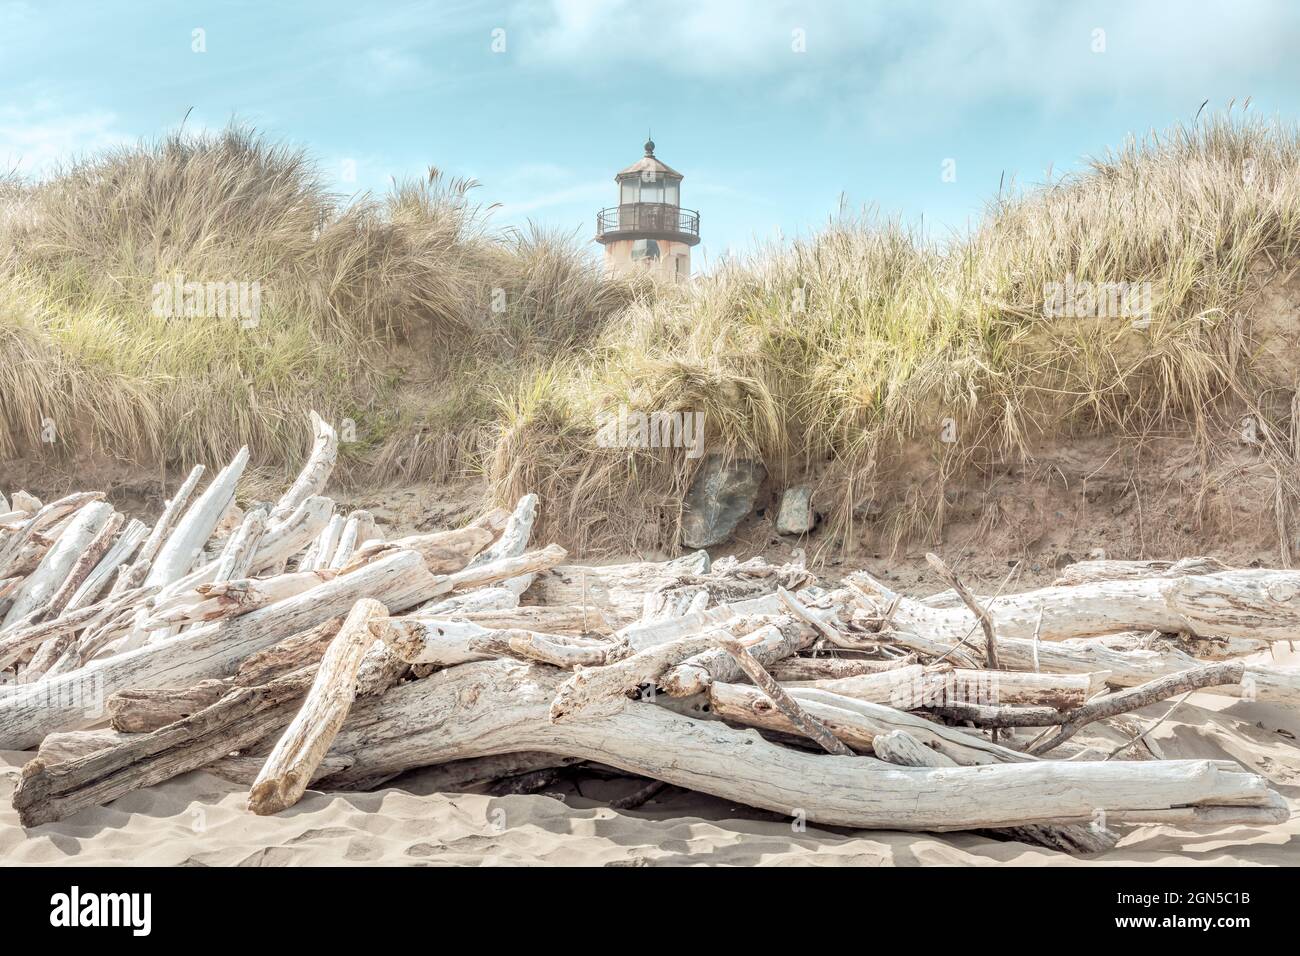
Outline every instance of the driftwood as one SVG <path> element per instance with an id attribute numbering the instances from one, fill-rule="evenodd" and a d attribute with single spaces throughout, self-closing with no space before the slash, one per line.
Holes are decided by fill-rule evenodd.
<path id="1" fill-rule="evenodd" d="M 1100 807 L 1110 823 L 1220 826 L 1277 822 L 1289 811 L 1264 780 L 1225 761 L 1125 759 L 1159 720 L 1119 724 L 1127 743 L 1092 761 L 1076 744 L 1053 753 L 1080 728 L 1198 688 L 1300 704 L 1300 670 L 1239 659 L 1284 636 L 1292 616 L 1292 572 L 1227 570 L 1204 564 L 1078 569 L 1077 582 L 1022 594 L 974 596 L 936 559 L 955 589 L 949 598 L 916 601 L 860 576 L 823 590 L 803 565 L 691 555 L 675 561 L 598 567 L 567 566 L 565 550 L 530 540 L 540 503 L 528 494 L 509 512 L 492 510 L 461 529 L 383 541 L 366 512 L 338 513 L 323 492 L 336 451 L 332 429 L 315 417 L 313 456 L 276 506 L 242 513 L 232 502 L 242 454 L 190 503 L 198 478 L 181 488 L 143 546 L 143 525 L 127 526 L 93 495 L 10 506 L 0 522 L 0 600 L 26 604 L 0 637 L 0 748 L 41 747 L 20 779 L 13 801 L 25 825 L 52 820 L 197 768 L 250 785 L 249 808 L 272 814 L 296 803 L 308 787 L 373 787 L 421 766 L 429 779 L 501 793 L 534 792 L 575 762 L 641 779 L 631 805 L 672 784 L 829 825 L 941 830 L 974 829 L 1074 852 L 1104 850 L 1114 835 L 1087 825 Z"/>
<path id="2" fill-rule="evenodd" d="M 261 816 L 274 813 L 293 805 L 302 795 L 347 715 L 355 695 L 355 684 L 363 656 L 373 640 L 369 627 L 371 620 L 387 616 L 387 609 L 377 601 L 363 598 L 355 604 L 320 662 L 312 685 L 301 708 L 272 751 L 250 792 L 248 808 Z"/>
<path id="3" fill-rule="evenodd" d="M 132 565 L 119 575 L 112 588 L 111 593 L 132 589 L 143 585 L 155 557 L 183 512 L 205 470 L 204 465 L 195 465 L 171 499 L 166 502 L 163 512 L 153 526 Z"/>
<path id="4" fill-rule="evenodd" d="M 835 737 L 831 731 L 803 709 L 790 696 L 764 669 L 742 644 L 732 638 L 724 638 L 719 641 L 722 648 L 735 659 L 738 665 L 788 721 L 802 733 L 818 743 L 821 747 L 831 754 L 850 756 L 854 753 Z"/>
<path id="5" fill-rule="evenodd" d="M 411 552 L 399 552 L 291 598 L 234 619 L 199 626 L 172 639 L 92 663 L 78 671 L 24 686 L 0 697 L 0 749 L 22 749 L 35 745 L 49 732 L 85 726 L 102 717 L 104 698 L 120 689 L 186 685 L 228 671 L 249 654 L 346 611 L 362 597 L 374 597 L 396 612 L 426 600 L 446 588 L 445 580 L 430 576 L 418 555 Z"/>
<path id="6" fill-rule="evenodd" d="M 747 640 L 746 649 L 756 662 L 764 666 L 777 664 L 810 644 L 816 638 L 816 631 L 790 616 L 776 617 L 755 615 L 738 617 L 727 625 L 733 633 L 746 634 Z M 713 681 L 733 681 L 741 679 L 745 673 L 739 662 L 724 648 L 720 646 L 694 655 L 667 670 L 656 682 L 659 688 L 672 697 L 687 697 L 704 692 Z"/>
<path id="7" fill-rule="evenodd" d="M 1072 853 L 1097 853 L 1113 848 L 1118 838 L 1116 834 L 1095 823 L 1087 826 L 1077 824 L 1060 826 L 1036 825 L 990 830 L 994 835 Z M 912 735 L 900 730 L 875 737 L 874 744 L 876 756 L 892 764 L 915 767 L 950 767 L 958 765 L 949 758 L 923 745 Z"/>
<path id="8" fill-rule="evenodd" d="M 1191 690 L 1237 683 L 1245 676 L 1245 665 L 1240 661 L 1216 663 L 1160 678 L 1138 687 L 1128 689 L 1092 702 L 1071 713 L 1058 732 L 1046 741 L 1030 746 L 1031 752 L 1042 754 L 1058 746 L 1087 724 L 1145 706 Z"/>
<path id="9" fill-rule="evenodd" d="M 1039 706 L 1063 710 L 1082 706 L 1090 697 L 1104 687 L 1104 674 L 1059 675 L 953 668 L 948 666 L 928 667 L 915 665 L 875 674 L 801 682 L 796 686 L 811 687 L 859 699 L 884 703 L 906 710 L 970 703 L 992 706 L 1006 705 Z"/>
<path id="10" fill-rule="evenodd" d="M 123 744 L 66 762 L 48 764 L 39 757 L 25 765 L 12 800 L 24 827 L 60 819 L 87 806 L 108 802 L 122 795 L 206 765 L 223 756 L 250 745 L 274 732 L 290 719 L 306 683 L 303 678 L 292 675 L 255 688 L 237 688 L 206 709 L 148 734 L 132 735 Z"/>
<path id="11" fill-rule="evenodd" d="M 183 577 L 191 568 L 234 497 L 236 484 L 248 462 L 249 454 L 245 446 L 216 477 L 179 520 L 160 548 L 145 579 L 145 585 L 165 586 Z"/>
<path id="12" fill-rule="evenodd" d="M 120 536 L 73 595 L 65 608 L 65 612 L 74 611 L 95 601 L 116 575 L 119 580 L 130 570 L 126 563 L 136 552 L 148 536 L 148 528 L 144 523 L 132 518 Z M 118 590 L 114 584 L 113 592 Z"/>
<path id="13" fill-rule="evenodd" d="M 560 675 L 547 668 L 503 661 L 467 663 L 393 689 L 384 698 L 356 707 L 330 753 L 356 759 L 351 768 L 323 782 L 336 785 L 443 761 L 523 750 L 544 750 L 601 762 L 639 775 L 781 813 L 804 812 L 809 820 L 829 825 L 917 830 L 955 830 L 1054 822 L 1090 822 L 1097 807 L 1106 807 L 1112 819 L 1138 822 L 1193 815 L 1185 810 L 1212 811 L 1219 821 L 1276 822 L 1289 812 L 1261 778 L 1227 761 L 1078 762 L 1036 761 L 947 769 L 895 768 L 870 758 L 816 755 L 765 741 L 749 732 L 683 716 L 649 703 L 632 704 L 612 716 L 554 724 L 547 717 Z"/>
<path id="14" fill-rule="evenodd" d="M 776 662 L 768 668 L 778 681 L 812 681 L 875 674 L 910 666 L 918 662 L 915 655 L 909 654 L 901 657 L 888 660 L 833 658 L 793 657 Z"/>
<path id="15" fill-rule="evenodd" d="M 1 630 L 44 610 L 73 570 L 79 559 L 114 513 L 112 506 L 102 502 L 92 501 L 79 508 L 76 515 L 16 593 L 11 606 L 0 625 Z"/>
<path id="16" fill-rule="evenodd" d="M 273 529 L 285 522 L 305 502 L 311 497 L 323 493 L 337 458 L 337 435 L 334 429 L 313 410 L 310 414 L 314 435 L 314 443 L 307 462 L 293 483 L 272 509 L 268 517 L 268 528 Z"/>
<path id="17" fill-rule="evenodd" d="M 374 541 L 356 550 L 342 566 L 343 571 L 363 565 L 378 555 L 395 550 L 414 550 L 422 556 L 431 572 L 440 574 L 461 571 L 492 541 L 493 536 L 491 530 L 475 527 L 468 527 L 458 530 L 409 536 L 389 541 Z"/>
<path id="18" fill-rule="evenodd" d="M 1041 618 L 1041 639 L 1046 642 L 1103 635 L 1128 630 L 1184 631 L 1194 635 L 1289 640 L 1300 631 L 1300 572 L 1258 569 L 1178 576 L 1145 577 L 1048 588 L 990 599 L 985 606 L 1000 638 L 1032 638 Z M 897 600 L 891 624 L 896 628 L 951 643 L 960 642 L 978 623 L 968 608 L 933 608 L 899 595 L 862 573 L 853 579 L 872 592 L 879 610 Z"/>

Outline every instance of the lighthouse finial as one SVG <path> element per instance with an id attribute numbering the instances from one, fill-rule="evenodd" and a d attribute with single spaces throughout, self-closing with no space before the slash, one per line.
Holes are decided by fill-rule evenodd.
<path id="1" fill-rule="evenodd" d="M 655 145 L 650 130 L 648 130 L 647 136 L 647 140 L 644 146 L 646 156 L 649 157 L 653 156 Z"/>

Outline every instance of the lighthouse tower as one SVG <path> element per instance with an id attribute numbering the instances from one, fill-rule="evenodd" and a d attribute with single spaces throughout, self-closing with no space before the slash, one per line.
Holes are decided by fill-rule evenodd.
<path id="1" fill-rule="evenodd" d="M 684 280 L 690 277 L 690 248 L 699 243 L 699 215 L 697 211 L 680 208 L 680 186 L 683 176 L 657 158 L 654 153 L 655 143 L 650 140 L 645 143 L 643 157 L 617 174 L 615 178 L 619 189 L 619 205 L 598 212 L 596 241 L 603 245 L 605 266 L 611 273 L 645 269 L 665 278 Z"/>

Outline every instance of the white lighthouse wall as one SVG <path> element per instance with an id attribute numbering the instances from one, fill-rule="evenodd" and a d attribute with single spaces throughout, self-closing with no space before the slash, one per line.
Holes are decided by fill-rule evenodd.
<path id="1" fill-rule="evenodd" d="M 632 260 L 632 250 L 635 239 L 621 239 L 605 243 L 604 248 L 604 261 L 607 271 L 614 273 L 630 272 L 635 270 L 654 271 L 660 278 L 686 280 L 690 275 L 690 246 L 682 242 L 657 240 L 661 257 L 657 260 Z"/>

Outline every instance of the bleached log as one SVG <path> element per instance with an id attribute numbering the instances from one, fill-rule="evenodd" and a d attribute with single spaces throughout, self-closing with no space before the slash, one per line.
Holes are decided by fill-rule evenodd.
<path id="1" fill-rule="evenodd" d="M 335 505 L 331 499 L 319 496 L 311 496 L 305 500 L 285 519 L 273 525 L 269 525 L 262 536 L 250 569 L 254 575 L 277 569 L 293 556 L 307 547 L 329 523 Z"/>
<path id="2" fill-rule="evenodd" d="M 790 688 L 790 695 L 846 744 L 862 752 L 871 752 L 875 735 L 903 729 L 963 766 L 1031 761 L 1036 758 L 989 741 L 980 736 L 936 723 L 892 707 L 811 688 Z M 802 736 L 800 729 L 788 721 L 756 687 L 716 682 L 709 687 L 710 706 L 714 715 L 729 722 Z"/>
<path id="3" fill-rule="evenodd" d="M 199 585 L 193 593 L 174 595 L 156 605 L 142 626 L 147 630 L 235 617 L 302 593 L 336 577 L 337 573 L 327 570 L 287 573 L 268 578 L 256 578 Z"/>
<path id="4" fill-rule="evenodd" d="M 771 664 L 768 669 L 777 680 L 784 682 L 812 681 L 831 678 L 851 677 L 866 674 L 875 674 L 910 666 L 918 662 L 916 656 L 911 654 L 902 657 L 886 660 L 839 658 L 789 657 Z"/>
<path id="5" fill-rule="evenodd" d="M 113 543 L 113 539 L 125 520 L 123 515 L 115 511 L 111 511 L 107 520 L 99 529 L 76 560 L 63 583 L 49 600 L 44 613 L 48 618 L 57 618 L 62 614 L 74 595 Z"/>
<path id="6" fill-rule="evenodd" d="M 447 576 L 453 590 L 462 591 L 495 584 L 555 567 L 567 557 L 567 551 L 558 545 L 552 544 L 544 548 L 516 556 L 502 558 L 456 572 Z"/>
<path id="7" fill-rule="evenodd" d="M 1032 641 L 1004 639 L 1000 644 L 1003 665 L 1014 670 L 1033 671 L 1036 665 L 1044 673 L 1069 674 L 1104 673 L 1107 685 L 1113 688 L 1132 687 L 1198 666 L 1203 662 L 1173 647 L 1121 650 L 1112 648 L 1104 637 L 1039 644 L 1036 654 Z M 1208 688 L 1211 693 L 1281 704 L 1300 710 L 1300 668 L 1260 662 L 1247 662 L 1241 683 Z M 892 632 L 884 639 L 931 657 L 943 656 L 952 645 L 904 632 Z"/>
<path id="8" fill-rule="evenodd" d="M 122 690 L 108 697 L 108 711 L 111 725 L 115 730 L 134 733 L 147 733 L 189 716 L 214 703 L 235 687 L 256 687 L 296 671 L 304 678 L 304 689 L 310 681 L 315 668 L 342 624 L 342 617 L 336 617 L 251 655 L 240 663 L 233 677 L 208 679 L 183 687 Z"/>
<path id="9" fill-rule="evenodd" d="M 318 537 L 313 548 L 313 557 L 311 567 L 304 570 L 313 570 L 328 569 L 346 521 L 342 515 L 333 514 L 325 528 Z"/>
<path id="10" fill-rule="evenodd" d="M 13 561 L 9 564 L 7 573 L 22 580 L 26 579 L 39 565 L 56 540 L 57 536 L 52 530 L 32 534 Z"/>
<path id="11" fill-rule="evenodd" d="M 917 664 L 909 667 L 878 673 L 841 678 L 821 679 L 793 686 L 810 687 L 907 710 L 931 707 L 942 707 L 952 703 L 972 703 L 990 706 L 1043 706 L 1062 711 L 1081 706 L 1093 695 L 1105 687 L 1105 674 L 1088 674 L 1070 675 L 963 669 L 950 667 L 930 668 Z"/>
<path id="12" fill-rule="evenodd" d="M 1090 641 L 1114 650 L 1123 651 L 1146 649 L 1174 649 L 1199 660 L 1206 661 L 1227 660 L 1268 651 L 1273 642 L 1236 637 L 1199 637 L 1183 634 L 1168 634 L 1157 631 L 1143 632 L 1131 631 L 1085 639 L 1069 639 L 1070 643 Z"/>
<path id="13" fill-rule="evenodd" d="M 424 604 L 419 609 L 421 615 L 426 615 L 435 620 L 471 609 L 485 610 L 510 608 L 517 605 L 518 598 L 516 593 L 504 587 L 491 587 L 456 595 L 448 595 L 440 588 L 438 601 Z M 377 636 L 362 663 L 358 683 L 365 688 L 368 694 L 379 695 L 396 683 L 413 667 Z M 464 659 L 479 659 L 481 652 L 473 651 L 466 644 L 462 653 L 470 655 Z M 433 668 L 433 664 L 416 665 L 422 674 Z M 447 578 L 439 578 L 439 582 L 447 582 Z M 377 621 L 373 627 L 379 627 L 382 623 Z"/>
<path id="14" fill-rule="evenodd" d="M 105 496 L 101 493 L 75 493 L 41 507 L 8 536 L 0 547 L 0 579 L 14 575 L 14 569 L 24 561 L 24 551 L 30 543 L 44 532 L 51 532 L 46 536 L 52 545 L 54 538 L 53 529 L 61 522 L 79 511 L 88 504 L 99 501 Z"/>
<path id="15" fill-rule="evenodd" d="M 496 541 L 473 560 L 469 566 L 474 567 L 522 554 L 527 550 L 536 516 L 538 497 L 530 492 L 521 498 L 507 519 Z M 494 532 L 493 513 L 489 512 L 472 522 L 470 527 L 482 527 Z"/>
<path id="16" fill-rule="evenodd" d="M 1245 673 L 1245 666 L 1240 660 L 1208 664 L 1154 680 L 1138 687 L 1130 688 L 1091 702 L 1067 715 L 1058 732 L 1046 740 L 1031 744 L 1029 751 L 1038 754 L 1048 752 L 1067 740 L 1089 723 L 1124 713 L 1192 690 L 1240 683 Z"/>
<path id="17" fill-rule="evenodd" d="M 234 676 L 234 683 L 245 686 L 255 686 L 319 661 L 342 625 L 343 616 L 335 616 L 282 640 L 260 651 L 254 652 L 239 663 Z"/>
<path id="18" fill-rule="evenodd" d="M 1175 577 L 1196 574 L 1211 574 L 1231 570 L 1230 566 L 1217 559 L 1209 557 L 1190 557 L 1174 561 L 1150 560 L 1137 561 L 1119 560 L 1088 560 L 1076 562 L 1065 567 L 1053 582 L 1053 586 L 1074 586 L 1079 584 L 1150 577 Z"/>
<path id="19" fill-rule="evenodd" d="M 224 582 L 245 577 L 249 574 L 261 539 L 266 529 L 268 514 L 264 508 L 257 508 L 245 515 L 239 527 L 229 540 L 213 574 L 213 581 Z"/>
<path id="20" fill-rule="evenodd" d="M 371 541 L 382 540 L 383 536 L 373 515 L 369 510 L 358 509 L 348 517 L 357 519 L 357 530 L 353 553 L 357 549 Z"/>
<path id="21" fill-rule="evenodd" d="M 289 518 L 272 528 L 268 527 L 262 534 L 248 568 L 251 575 L 279 574 L 287 560 L 309 545 L 329 523 L 334 509 L 334 502 L 327 498 L 313 496 L 304 501 Z M 201 565 L 167 586 L 163 596 L 173 596 L 215 581 L 220 562 L 219 558 Z M 304 561 L 300 571 L 306 568 L 311 562 Z"/>
<path id="22" fill-rule="evenodd" d="M 492 540 L 491 532 L 483 528 L 468 527 L 457 530 L 414 535 L 389 541 L 374 541 L 356 550 L 352 556 L 343 566 L 344 572 L 360 566 L 380 555 L 395 550 L 412 550 L 421 554 L 432 573 L 451 573 L 465 569 L 471 562 Z"/>
<path id="23" fill-rule="evenodd" d="M 107 712 L 112 730 L 124 733 L 147 733 L 189 717 L 220 700 L 234 685 L 229 678 L 214 678 L 181 688 L 132 689 L 120 691 L 107 698 Z"/>
<path id="24" fill-rule="evenodd" d="M 183 513 L 196 486 L 205 471 L 205 466 L 200 464 L 195 466 L 170 500 L 166 504 L 162 513 L 150 532 L 134 562 L 126 572 L 120 575 L 114 584 L 111 594 L 142 586 L 149 573 L 155 558 Z"/>
<path id="25" fill-rule="evenodd" d="M 338 439 L 336 431 L 313 410 L 310 414 L 314 435 L 313 446 L 306 463 L 294 482 L 272 509 L 268 521 L 268 528 L 274 529 L 288 518 L 310 497 L 322 494 L 327 485 L 337 458 Z"/>
<path id="26" fill-rule="evenodd" d="M 111 505 L 93 500 L 77 510 L 75 519 L 58 538 L 35 570 L 18 590 L 0 628 L 0 632 L 46 606 L 67 578 L 83 553 L 115 512 Z"/>
<path id="27" fill-rule="evenodd" d="M 522 628 L 498 628 L 455 618 L 445 619 L 407 616 L 377 621 L 372 624 L 372 631 L 398 659 L 406 663 L 442 667 L 502 656 L 541 661 L 563 667 L 604 665 L 629 653 L 627 642 L 559 634 L 549 634 Z"/>
<path id="28" fill-rule="evenodd" d="M 753 733 L 679 715 L 647 703 L 634 703 L 614 715 L 553 725 L 546 716 L 561 675 L 552 669 L 501 660 L 457 666 L 393 689 L 382 699 L 355 707 L 331 754 L 356 758 L 352 767 L 328 780 L 333 786 L 451 760 L 526 750 L 541 750 L 605 763 L 628 772 L 779 813 L 804 812 L 809 820 L 827 825 L 908 830 L 952 830 L 1022 825 L 1071 818 L 1087 822 L 1099 806 L 1136 820 L 1186 806 L 1220 810 L 1231 820 L 1239 810 L 1253 822 L 1288 813 L 1266 781 L 1228 761 L 1096 762 L 1037 762 L 941 769 L 895 768 L 872 758 L 817 755 L 770 743 Z"/>
<path id="29" fill-rule="evenodd" d="M 61 634 L 90 626 L 100 614 L 114 613 L 139 601 L 145 601 L 155 589 L 137 589 L 96 603 L 66 614 L 59 618 L 9 630 L 0 636 L 0 669 L 6 668 L 27 652 L 47 640 L 57 637 Z"/>
<path id="30" fill-rule="evenodd" d="M 129 743 L 135 735 L 109 730 L 98 729 L 51 734 L 42 743 L 37 756 L 46 766 L 77 759 Z M 202 766 L 202 771 L 243 787 L 251 786 L 265 761 L 264 756 L 241 755 L 224 756 Z M 327 757 L 322 762 L 312 782 L 347 769 L 353 762 L 350 758 Z M 553 761 L 558 758 L 548 757 Z"/>
<path id="31" fill-rule="evenodd" d="M 631 650 L 624 644 L 616 644 L 612 642 L 594 642 L 589 645 L 579 644 L 575 638 L 565 639 L 565 635 L 549 635 L 531 631 L 513 629 L 504 631 L 502 635 L 507 638 L 510 655 L 520 659 L 536 661 L 567 669 L 575 669 L 579 667 L 604 666 L 626 656 Z"/>
<path id="32" fill-rule="evenodd" d="M 710 573 L 707 552 L 697 552 L 686 557 L 660 563 L 642 562 L 634 564 L 595 567 L 560 566 L 538 577 L 526 595 L 529 601 L 545 604 L 585 604 L 597 607 L 622 626 L 639 621 L 645 626 L 671 619 L 669 611 L 689 608 L 704 591 L 715 604 L 737 602 L 771 593 L 783 585 L 800 586 L 808 580 L 807 571 L 749 563 Z"/>
<path id="33" fill-rule="evenodd" d="M 235 494 L 235 487 L 247 464 L 249 457 L 248 449 L 244 446 L 235 457 L 213 480 L 208 487 L 186 511 L 160 548 L 145 579 L 145 585 L 165 586 L 183 577 L 192 567 Z"/>
<path id="34" fill-rule="evenodd" d="M 254 743 L 283 726 L 291 714 L 302 691 L 302 681 L 292 676 L 255 688 L 237 688 L 212 705 L 187 718 L 148 734 L 131 735 L 121 744 L 63 763 L 49 764 L 39 757 L 24 765 L 12 800 L 22 826 L 29 827 L 61 819 L 86 807 L 103 804 L 142 787 L 149 786 L 203 766 Z"/>
<path id="35" fill-rule="evenodd" d="M 748 650 L 761 665 L 769 666 L 793 655 L 813 642 L 817 635 L 816 631 L 790 616 L 780 617 L 753 615 L 734 619 L 726 625 L 731 633 L 748 635 Z M 743 669 L 722 647 L 714 647 L 691 657 L 668 669 L 656 682 L 658 687 L 672 697 L 687 697 L 704 692 L 713 681 L 737 681 L 744 677 Z"/>
<path id="36" fill-rule="evenodd" d="M 615 632 L 617 637 L 626 639 L 635 649 L 643 649 L 717 627 L 738 616 L 759 615 L 779 615 L 787 613 L 788 609 L 776 592 L 761 596 L 697 610 L 678 618 L 646 622 L 638 621 L 624 626 Z M 814 617 L 836 626 L 844 609 L 832 596 L 827 607 L 814 607 L 803 605 Z M 868 642 L 864 642 L 864 646 L 873 646 Z"/>
<path id="37" fill-rule="evenodd" d="M 350 516 L 345 519 L 338 543 L 327 567 L 333 570 L 340 570 L 347 562 L 357 547 L 357 539 L 359 523 L 355 516 Z"/>
<path id="38" fill-rule="evenodd" d="M 73 595 L 64 612 L 74 611 L 92 603 L 98 598 L 114 575 L 126 574 L 125 567 L 147 536 L 148 528 L 144 523 L 136 519 L 131 519 L 116 542 Z"/>
<path id="39" fill-rule="evenodd" d="M 1300 572 L 1258 569 L 1172 577 L 1152 577 L 1045 588 L 988 601 L 986 606 L 1000 638 L 1032 638 L 1041 613 L 1041 635 L 1043 642 L 1101 635 L 1130 630 L 1186 631 L 1197 636 L 1219 636 L 1287 640 L 1300 635 Z M 931 608 L 893 592 L 864 574 L 853 578 L 873 590 L 878 610 L 897 599 L 892 623 L 896 628 L 952 643 L 962 640 L 977 623 L 968 609 Z"/>
<path id="40" fill-rule="evenodd" d="M 1119 838 L 1116 834 L 1101 827 L 1073 824 L 1064 826 L 1036 825 L 991 830 L 993 834 L 1020 841 L 1072 853 L 1098 853 L 1113 848 Z M 923 745 L 907 732 L 901 730 L 877 736 L 873 743 L 876 756 L 895 765 L 915 767 L 950 767 L 958 765 L 949 758 Z"/>
<path id="41" fill-rule="evenodd" d="M 712 599 L 707 587 L 700 585 L 686 585 L 659 590 L 646 595 L 640 620 L 646 623 L 677 618 L 707 607 Z"/>
<path id="42" fill-rule="evenodd" d="M 768 700 L 773 707 L 802 734 L 815 742 L 829 753 L 842 756 L 852 756 L 853 752 L 824 725 L 798 704 L 763 668 L 735 638 L 724 638 L 719 641 L 722 648 L 732 655 L 746 675 Z"/>
<path id="43" fill-rule="evenodd" d="M 473 614 L 480 612 L 507 612 L 518 607 L 518 597 L 510 590 L 504 587 L 486 587 L 457 594 L 439 596 L 431 602 L 417 608 L 411 612 L 412 616 L 436 619 L 454 618 L 458 620 L 471 620 Z"/>
<path id="44" fill-rule="evenodd" d="M 386 617 L 388 610 L 378 601 L 363 598 L 354 605 L 321 661 L 314 680 L 300 709 L 273 749 L 250 791 L 247 807 L 256 814 L 269 815 L 290 807 L 299 800 L 342 725 L 354 700 L 356 680 L 364 654 L 373 640 L 369 628 L 372 621 Z"/>
<path id="45" fill-rule="evenodd" d="M 49 732 L 80 727 L 102 718 L 104 698 L 121 689 L 180 686 L 229 673 L 238 662 L 250 654 L 337 615 L 346 613 L 357 600 L 370 596 L 398 613 L 445 590 L 447 581 L 430 575 L 417 554 L 401 551 L 347 575 L 343 575 L 296 596 L 227 621 L 201 625 L 163 643 L 96 661 L 77 671 L 22 687 L 0 699 L 0 749 L 25 749 L 35 745 Z"/>
<path id="46" fill-rule="evenodd" d="M 459 620 L 478 624 L 486 628 L 507 629 L 511 628 L 562 634 L 584 635 L 588 634 L 605 635 L 613 634 L 614 627 L 595 608 L 576 606 L 518 606 L 505 608 L 467 611 L 453 615 Z M 417 612 L 416 616 L 425 616 L 424 612 Z"/>
<path id="47" fill-rule="evenodd" d="M 584 605 L 598 608 L 621 626 L 632 623 L 642 617 L 647 597 L 658 591 L 680 585 L 690 578 L 706 573 L 709 566 L 707 552 L 697 552 L 686 557 L 658 563 L 646 562 L 606 566 L 559 566 L 537 576 L 525 596 L 531 602 L 546 605 Z"/>
<path id="48" fill-rule="evenodd" d="M 550 709 L 550 719 L 555 722 L 618 712 L 626 705 L 628 697 L 643 685 L 655 684 L 668 669 L 700 653 L 717 648 L 719 638 L 732 636 L 724 628 L 681 638 L 640 651 L 613 664 L 580 670 L 561 684 Z M 751 634 L 746 640 L 756 640 Z"/>

